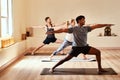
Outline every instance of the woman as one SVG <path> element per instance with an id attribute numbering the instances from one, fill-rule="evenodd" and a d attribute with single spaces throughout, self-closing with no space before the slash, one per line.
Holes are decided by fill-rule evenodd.
<path id="1" fill-rule="evenodd" d="M 32 55 L 38 50 L 42 47 L 48 44 L 53 43 L 60 43 L 61 41 L 56 38 L 54 33 L 52 34 L 47 34 L 46 38 L 40 46 L 36 48 L 32 51 Z M 46 17 L 45 19 L 46 23 L 46 26 L 41 28 L 45 28 L 46 32 L 53 31 L 54 31 L 54 29 L 55 25 L 53 25 L 50 17 Z M 66 24 L 64 23 L 66 22 L 63 23 L 59 25 L 56 26 L 58 26 Z"/>

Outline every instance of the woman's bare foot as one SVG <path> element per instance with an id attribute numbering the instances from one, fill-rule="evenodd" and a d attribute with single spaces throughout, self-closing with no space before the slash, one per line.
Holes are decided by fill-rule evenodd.
<path id="1" fill-rule="evenodd" d="M 34 55 L 34 52 L 32 52 L 31 55 Z"/>
<path id="2" fill-rule="evenodd" d="M 65 55 L 65 53 L 60 53 L 61 55 Z"/>
<path id="3" fill-rule="evenodd" d="M 51 68 L 49 71 L 51 73 L 55 72 L 53 71 L 55 70 Z"/>
<path id="4" fill-rule="evenodd" d="M 84 57 L 83 60 L 88 60 L 88 58 Z"/>
<path id="5" fill-rule="evenodd" d="M 47 58 L 46 59 L 46 60 L 51 61 L 53 60 L 51 59 L 53 58 L 49 57 Z"/>
<path id="6" fill-rule="evenodd" d="M 88 60 L 87 56 L 83 54 L 83 58 L 84 60 Z"/>
<path id="7" fill-rule="evenodd" d="M 52 60 L 53 56 L 52 54 L 50 57 L 49 55 L 49 59 Z"/>

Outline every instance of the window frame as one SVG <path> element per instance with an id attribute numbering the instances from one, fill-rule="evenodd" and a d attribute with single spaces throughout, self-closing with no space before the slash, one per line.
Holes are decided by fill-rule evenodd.
<path id="1" fill-rule="evenodd" d="M 7 16 L 1 16 L 1 6 L 0 6 L 0 36 L 2 38 L 2 37 L 11 36 L 13 35 L 13 21 L 12 21 L 13 19 L 12 19 L 13 17 L 12 17 L 12 12 L 14 12 L 12 11 L 12 0 L 11 1 L 10 0 L 7 0 Z M 6 33 L 5 35 L 2 35 L 2 25 L 1 24 L 3 23 L 1 21 L 2 18 L 6 18 L 7 19 L 7 24 L 6 25 L 8 26 L 6 28 L 7 28 Z M 1 0 L 0 0 L 0 5 L 1 5 Z M 12 28 L 12 30 L 10 31 L 10 28 Z M 9 1 L 10 1 L 10 4 L 9 4 Z M 12 20 L 10 21 L 10 20 Z M 11 5 L 11 6 L 10 5 Z M 9 6 L 10 6 L 10 7 Z M 11 8 L 11 9 L 10 8 Z M 10 10 L 11 10 L 11 11 Z M 10 17 L 11 16 L 11 17 Z M 10 19 L 11 18 L 11 19 Z M 10 25 L 11 24 L 11 25 Z M 10 26 L 11 26 L 11 27 Z M 12 32 L 12 33 L 11 33 Z"/>

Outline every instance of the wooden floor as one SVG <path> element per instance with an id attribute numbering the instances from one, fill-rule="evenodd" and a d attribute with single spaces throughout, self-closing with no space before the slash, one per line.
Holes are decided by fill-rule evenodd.
<path id="1" fill-rule="evenodd" d="M 44 55 L 40 56 L 41 55 L 32 56 L 25 56 L 21 59 L 9 67 L 4 71 L 0 73 L 0 80 L 120 80 L 120 50 L 101 50 L 102 54 L 102 66 L 105 68 L 111 68 L 115 70 L 118 74 L 119 75 L 40 75 L 40 73 L 43 69 L 44 68 L 50 68 L 57 62 L 41 62 L 40 58 L 48 57 Z M 60 68 L 97 68 L 97 66 L 96 62 L 67 62 L 62 65 L 58 67 Z M 56 56 L 53 58 L 61 57 L 61 58 L 65 56 Z M 77 57 L 82 57 L 81 55 Z M 90 56 L 88 55 L 88 57 L 92 57 Z"/>

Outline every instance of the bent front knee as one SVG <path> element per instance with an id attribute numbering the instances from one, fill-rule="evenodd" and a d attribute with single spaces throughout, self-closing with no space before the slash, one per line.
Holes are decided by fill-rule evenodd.
<path id="1" fill-rule="evenodd" d="M 96 53 L 96 55 L 101 55 L 101 51 L 99 50 L 97 50 Z"/>

